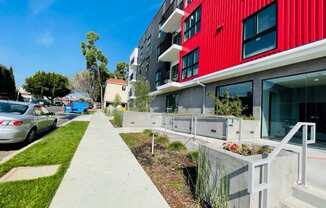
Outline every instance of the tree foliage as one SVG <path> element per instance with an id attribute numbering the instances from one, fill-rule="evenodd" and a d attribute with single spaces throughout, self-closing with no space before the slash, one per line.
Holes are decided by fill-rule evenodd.
<path id="1" fill-rule="evenodd" d="M 214 96 L 216 108 L 216 115 L 229 116 L 243 117 L 242 113 L 244 110 L 245 109 L 242 104 L 241 100 L 237 97 L 231 98 L 228 92 L 225 92 L 223 98 L 216 97 Z"/>
<path id="2" fill-rule="evenodd" d="M 89 71 L 87 69 L 76 74 L 72 80 L 70 82 L 71 89 L 76 92 L 77 92 L 88 95 L 88 96 L 94 100 L 98 100 L 97 99 L 99 96 L 99 85 L 95 83 L 97 82 L 96 77 Z"/>
<path id="3" fill-rule="evenodd" d="M 97 41 L 100 40 L 100 36 L 97 33 L 93 32 L 88 32 L 86 35 L 86 41 L 82 42 L 81 45 L 81 50 L 83 55 L 84 55 L 86 62 L 86 69 L 92 72 L 93 72 L 93 75 L 97 77 L 98 76 L 97 72 L 92 71 L 92 67 L 98 67 L 100 72 L 101 86 L 104 86 L 105 82 L 109 78 L 114 76 L 109 72 L 107 68 L 108 60 L 106 56 L 104 54 L 96 45 Z"/>
<path id="4" fill-rule="evenodd" d="M 126 80 L 128 75 L 128 64 L 124 62 L 121 62 L 117 63 L 115 72 L 114 74 L 115 78 L 120 79 Z"/>
<path id="5" fill-rule="evenodd" d="M 41 71 L 40 71 L 29 77 L 27 78 L 25 82 L 24 88 L 35 96 L 40 98 L 44 96 L 48 98 L 49 100 L 53 101 L 53 99 L 57 97 L 61 97 L 65 96 L 70 93 L 69 82 L 69 80 L 64 76 L 60 74 L 54 73 L 48 73 Z"/>
<path id="6" fill-rule="evenodd" d="M 113 102 L 114 107 L 116 107 L 120 105 L 121 105 L 121 96 L 118 94 L 116 94 L 114 100 L 114 104 Z"/>
<path id="7" fill-rule="evenodd" d="M 7 97 L 10 99 L 16 99 L 16 88 L 14 76 L 12 67 L 11 66 L 8 70 L 6 67 L 0 65 L 0 95 L 2 95 Z"/>
<path id="8" fill-rule="evenodd" d="M 152 97 L 149 95 L 150 91 L 150 85 L 148 81 L 141 79 L 142 80 L 138 80 L 135 84 L 135 97 L 136 95 L 135 104 L 136 110 L 140 112 L 149 112 L 150 110 L 150 104 L 152 100 Z"/>

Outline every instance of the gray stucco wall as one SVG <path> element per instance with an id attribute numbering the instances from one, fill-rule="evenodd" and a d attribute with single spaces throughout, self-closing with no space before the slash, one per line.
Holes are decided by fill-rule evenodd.
<path id="1" fill-rule="evenodd" d="M 207 114 L 214 112 L 214 101 L 210 95 L 215 95 L 216 87 L 220 86 L 249 81 L 252 81 L 254 86 L 253 93 L 253 114 L 256 120 L 261 120 L 262 98 L 262 84 L 263 80 L 268 79 L 281 77 L 322 70 L 326 70 L 326 57 L 323 58 L 282 67 L 261 72 L 217 82 L 206 85 L 205 106 L 206 106 L 205 110 Z M 203 101 L 202 97 L 203 93 L 202 87 L 194 87 L 173 93 L 178 94 L 177 98 L 178 112 L 181 113 L 200 113 L 201 111 Z M 161 103 L 158 101 L 152 103 L 152 109 L 158 109 L 154 112 L 163 112 L 165 109 L 165 102 Z M 160 95 L 154 99 L 164 99 L 161 97 L 166 97 L 166 95 Z M 158 111 L 163 109 L 163 111 Z"/>

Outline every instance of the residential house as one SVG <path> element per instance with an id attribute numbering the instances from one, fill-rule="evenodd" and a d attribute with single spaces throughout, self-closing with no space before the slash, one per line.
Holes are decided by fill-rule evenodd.
<path id="1" fill-rule="evenodd" d="M 117 79 L 108 79 L 106 83 L 106 85 L 104 97 L 104 102 L 106 107 L 113 106 L 115 103 L 117 99 L 118 96 L 119 98 L 121 103 L 120 103 L 122 107 L 126 107 L 128 101 L 127 82 L 128 81 Z"/>

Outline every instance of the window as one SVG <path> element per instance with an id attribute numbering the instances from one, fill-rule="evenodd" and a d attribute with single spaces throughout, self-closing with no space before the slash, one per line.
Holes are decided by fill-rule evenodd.
<path id="1" fill-rule="evenodd" d="M 316 141 L 318 146 L 325 145 L 326 148 L 326 72 L 324 69 L 323 71 L 319 71 L 271 79 L 263 80 L 262 111 L 262 137 L 269 137 L 275 139 L 280 139 L 287 135 L 290 130 L 299 122 L 311 122 L 316 124 Z M 295 142 L 302 142 L 302 134 L 298 134 L 290 141 Z"/>
<path id="2" fill-rule="evenodd" d="M 184 27 L 184 36 L 185 40 L 189 39 L 194 36 L 194 35 L 200 31 L 201 15 L 201 7 L 199 7 L 185 20 Z"/>
<path id="3" fill-rule="evenodd" d="M 171 79 L 173 81 L 177 81 L 178 79 L 178 72 L 179 64 L 175 64 L 177 65 L 172 66 Z"/>
<path id="4" fill-rule="evenodd" d="M 183 65 L 182 70 L 182 79 L 184 79 L 189 78 L 198 74 L 199 60 L 199 49 L 195 49 L 195 50 L 189 53 L 185 56 L 183 57 L 182 62 Z"/>
<path id="5" fill-rule="evenodd" d="M 173 113 L 177 112 L 177 103 L 176 99 L 177 101 L 177 95 L 175 94 L 171 94 L 173 95 L 167 95 L 166 98 L 166 112 L 169 113 Z"/>
<path id="6" fill-rule="evenodd" d="M 27 111 L 28 107 L 27 105 L 17 104 L 10 103 L 4 102 L 0 102 L 0 113 L 4 113 L 13 114 L 21 115 L 23 114 Z"/>
<path id="7" fill-rule="evenodd" d="M 161 85 L 162 81 L 162 74 L 161 70 L 158 70 L 155 75 L 155 86 L 157 87 Z"/>
<path id="8" fill-rule="evenodd" d="M 276 28 L 276 3 L 274 3 L 257 13 L 253 15 L 244 21 L 243 38 L 243 58 L 247 58 L 276 48 L 276 39 L 277 35 Z"/>
<path id="9" fill-rule="evenodd" d="M 192 0 L 186 0 L 186 4 L 188 5 L 191 4 Z"/>
<path id="10" fill-rule="evenodd" d="M 244 115 L 250 116 L 253 115 L 253 83 L 251 82 L 243 82 L 245 83 L 241 83 L 224 86 L 217 87 L 217 96 L 221 99 L 226 98 L 227 94 L 228 95 L 230 100 L 237 98 L 239 98 L 241 102 L 244 109 L 242 113 Z"/>

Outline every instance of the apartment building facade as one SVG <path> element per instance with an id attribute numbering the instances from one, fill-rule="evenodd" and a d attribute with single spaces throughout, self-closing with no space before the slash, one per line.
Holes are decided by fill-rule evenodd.
<path id="1" fill-rule="evenodd" d="M 283 137 L 298 121 L 316 122 L 317 126 L 317 134 L 318 142 L 326 143 L 326 0 L 237 0 L 233 1 L 217 0 L 166 0 L 156 15 L 139 43 L 139 58 L 140 70 L 136 73 L 147 77 L 150 82 L 154 98 L 151 108 L 153 112 L 201 113 L 205 114 L 214 113 L 215 109 L 214 97 L 223 97 L 227 91 L 231 97 L 238 97 L 246 108 L 243 113 L 261 121 L 261 137 L 278 138 Z"/>

